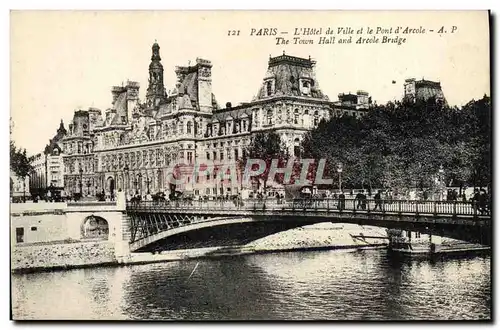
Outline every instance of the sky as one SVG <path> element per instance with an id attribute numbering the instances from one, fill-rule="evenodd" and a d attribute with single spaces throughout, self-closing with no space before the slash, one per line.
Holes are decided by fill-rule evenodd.
<path id="1" fill-rule="evenodd" d="M 55 11 L 13 11 L 11 15 L 10 49 L 11 75 L 11 118 L 14 123 L 11 138 L 30 154 L 39 153 L 55 134 L 62 118 L 67 128 L 75 110 L 96 107 L 103 111 L 111 106 L 111 86 L 120 85 L 128 80 L 138 81 L 141 85 L 140 98 L 144 98 L 147 85 L 152 43 L 158 41 L 164 69 L 164 82 L 168 92 L 175 84 L 175 66 L 194 64 L 197 57 L 212 60 L 212 90 L 220 106 L 250 101 L 258 91 L 266 72 L 269 56 L 277 56 L 283 53 L 306 58 L 310 56 L 317 61 L 316 74 L 321 89 L 332 100 L 337 100 L 337 94 L 365 90 L 379 103 L 402 98 L 404 79 L 413 78 L 440 81 L 449 104 L 459 106 L 490 93 L 489 40 L 489 26 L 487 12 L 408 12 L 290 11 L 286 12 L 252 11 L 103 11 L 99 12 Z M 322 28 L 324 35 L 326 28 L 352 27 L 355 31 L 363 27 L 365 36 L 367 27 L 388 29 L 397 27 L 426 28 L 427 33 L 406 35 L 406 43 L 401 45 L 391 44 L 276 45 L 275 36 L 250 36 L 252 29 L 276 28 L 280 37 L 282 31 L 288 32 L 287 37 L 292 39 L 295 28 Z M 443 26 L 448 31 L 456 25 L 456 33 L 428 33 L 429 29 L 438 30 Z M 228 36 L 228 30 L 240 31 L 239 36 Z M 309 37 L 317 42 L 318 36 Z M 360 36 L 353 34 L 354 41 Z"/>

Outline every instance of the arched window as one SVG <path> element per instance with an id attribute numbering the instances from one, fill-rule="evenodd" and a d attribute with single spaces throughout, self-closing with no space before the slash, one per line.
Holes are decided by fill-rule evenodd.
<path id="1" fill-rule="evenodd" d="M 272 109 L 268 109 L 267 112 L 267 123 L 268 125 L 272 125 L 273 123 L 273 116 Z"/>
<path id="2" fill-rule="evenodd" d="M 299 124 L 299 111 L 300 110 L 296 109 L 294 111 L 294 124 Z"/>
<path id="3" fill-rule="evenodd" d="M 296 157 L 300 157 L 300 139 L 295 137 L 293 146 L 294 150 L 294 156 Z"/>
<path id="4" fill-rule="evenodd" d="M 192 122 L 190 121 L 188 121 L 187 126 L 187 134 L 192 134 Z"/>
<path id="5" fill-rule="evenodd" d="M 267 96 L 271 96 L 272 94 L 272 82 L 270 81 L 269 80 L 266 84 L 267 92 Z"/>

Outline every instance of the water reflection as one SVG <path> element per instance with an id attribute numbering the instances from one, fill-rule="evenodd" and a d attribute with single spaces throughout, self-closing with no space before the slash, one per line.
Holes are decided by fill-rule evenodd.
<path id="1" fill-rule="evenodd" d="M 343 251 L 295 252 L 220 258 L 112 268 L 99 268 L 13 276 L 13 314 L 16 319 L 202 319 L 222 320 L 295 319 L 358 319 L 475 319 L 490 318 L 490 257 L 436 261 L 396 260 L 388 257 L 384 250 L 368 251 Z M 189 277 L 195 267 L 196 271 Z"/>

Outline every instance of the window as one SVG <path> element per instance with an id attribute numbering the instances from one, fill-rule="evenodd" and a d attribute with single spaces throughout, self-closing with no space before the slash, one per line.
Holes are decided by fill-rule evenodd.
<path id="1" fill-rule="evenodd" d="M 315 111 L 314 114 L 314 126 L 317 126 L 319 122 L 319 115 L 318 111 Z"/>
<path id="2" fill-rule="evenodd" d="M 192 134 L 192 122 L 190 121 L 188 121 L 187 126 L 187 134 Z"/>
<path id="3" fill-rule="evenodd" d="M 294 141 L 294 156 L 296 157 L 300 157 L 300 142 L 299 138 L 295 138 Z"/>
<path id="4" fill-rule="evenodd" d="M 31 231 L 37 231 L 37 227 L 31 227 Z"/>
<path id="5" fill-rule="evenodd" d="M 213 151 L 213 160 L 216 160 L 217 159 L 217 155 L 216 151 Z"/>
<path id="6" fill-rule="evenodd" d="M 268 125 L 272 125 L 273 124 L 272 120 L 273 122 L 273 116 L 272 109 L 268 109 L 270 110 L 267 110 L 267 123 Z"/>
<path id="7" fill-rule="evenodd" d="M 238 160 L 239 156 L 239 150 L 238 149 L 234 149 L 235 160 Z"/>
<path id="8" fill-rule="evenodd" d="M 210 153 L 208 152 L 206 152 L 206 159 L 209 160 L 210 160 Z"/>
<path id="9" fill-rule="evenodd" d="M 193 160 L 193 153 L 191 152 L 187 152 L 187 159 L 189 164 L 191 164 Z"/>
<path id="10" fill-rule="evenodd" d="M 24 228 L 20 227 L 18 228 L 16 228 L 16 242 L 19 243 L 23 243 L 24 241 Z"/>
<path id="11" fill-rule="evenodd" d="M 220 152 L 220 160 L 224 160 L 224 152 L 222 149 Z"/>
<path id="12" fill-rule="evenodd" d="M 273 82 L 269 81 L 266 83 L 267 95 L 267 96 L 271 96 L 272 94 L 272 83 Z"/>
<path id="13" fill-rule="evenodd" d="M 294 111 L 294 124 L 299 124 L 299 111 L 300 110 L 296 109 Z"/>

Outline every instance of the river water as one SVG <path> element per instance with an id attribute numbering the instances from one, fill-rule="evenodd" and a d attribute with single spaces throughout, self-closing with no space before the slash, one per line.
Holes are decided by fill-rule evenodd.
<path id="1" fill-rule="evenodd" d="M 17 275 L 12 276 L 12 309 L 14 319 L 73 319 L 208 320 L 382 320 L 491 319 L 490 256 L 451 259 L 439 261 L 421 260 L 394 260 L 385 250 L 291 252 L 240 256 L 118 267 L 85 269 Z"/>

